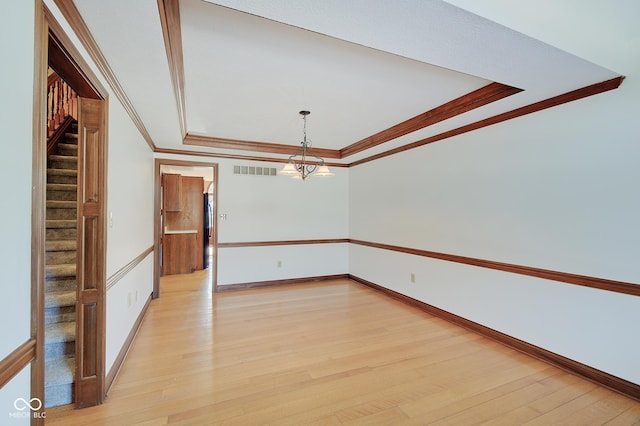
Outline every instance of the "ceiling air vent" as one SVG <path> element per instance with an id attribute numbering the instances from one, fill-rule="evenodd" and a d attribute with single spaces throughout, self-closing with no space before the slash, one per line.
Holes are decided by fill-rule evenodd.
<path id="1" fill-rule="evenodd" d="M 233 170 L 233 174 L 246 175 L 269 176 L 277 176 L 277 168 L 264 167 L 246 166 L 234 165 Z"/>

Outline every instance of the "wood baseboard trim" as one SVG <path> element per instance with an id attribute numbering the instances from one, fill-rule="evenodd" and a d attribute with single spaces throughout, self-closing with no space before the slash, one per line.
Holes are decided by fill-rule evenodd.
<path id="1" fill-rule="evenodd" d="M 152 294 L 150 294 L 124 343 L 115 360 L 114 363 L 106 377 L 104 395 L 107 396 L 114 382 L 117 375 L 121 368 L 135 338 L 139 330 L 143 320 L 152 300 Z"/>
<path id="2" fill-rule="evenodd" d="M 503 333 L 410 297 L 350 274 L 349 278 L 354 281 L 414 307 L 469 330 L 528 355 L 615 391 L 634 399 L 640 401 L 640 385 L 602 371 L 555 353 Z"/>
<path id="3" fill-rule="evenodd" d="M 0 361 L 0 388 L 2 388 L 31 362 L 35 359 L 36 353 L 36 339 L 32 338 L 21 345 Z"/>
<path id="4" fill-rule="evenodd" d="M 245 290 L 259 288 L 271 287 L 296 284 L 311 283 L 343 279 L 349 279 L 349 274 L 338 274 L 336 275 L 332 275 L 300 278 L 279 280 L 251 282 L 223 285 L 217 285 L 217 292 L 223 292 Z"/>
<path id="5" fill-rule="evenodd" d="M 350 242 L 354 244 L 409 254 L 480 267 L 497 270 L 540 278 L 576 285 L 637 296 L 640 296 L 640 284 L 623 282 L 594 277 L 549 270 L 482 259 L 437 252 L 359 240 L 351 239 Z"/>
<path id="6" fill-rule="evenodd" d="M 340 239 L 324 239 L 302 240 L 293 240 L 271 241 L 243 242 L 236 242 L 218 243 L 218 248 L 226 248 L 249 247 L 275 246 L 288 245 L 301 245 L 324 244 L 347 243 L 351 241 L 347 238 Z"/>

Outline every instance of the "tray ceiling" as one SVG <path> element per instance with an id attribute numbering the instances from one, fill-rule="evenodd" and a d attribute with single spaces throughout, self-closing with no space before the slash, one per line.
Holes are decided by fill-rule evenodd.
<path id="1" fill-rule="evenodd" d="M 298 110 L 311 110 L 306 129 L 314 147 L 337 163 L 350 164 L 487 119 L 621 76 L 611 71 L 443 1 L 315 1 L 163 0 L 97 2 L 89 0 L 77 0 L 73 2 L 118 82 L 158 150 L 181 150 L 282 160 L 298 148 L 303 130 Z"/>

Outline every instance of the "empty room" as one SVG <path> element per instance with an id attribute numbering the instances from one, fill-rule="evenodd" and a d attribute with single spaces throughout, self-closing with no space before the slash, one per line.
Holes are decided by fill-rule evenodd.
<path id="1" fill-rule="evenodd" d="M 640 161 L 640 4 L 631 0 L 596 1 L 408 0 L 337 1 L 159 0 L 29 0 L 7 2 L 0 17 L 1 51 L 5 57 L 0 104 L 7 162 L 0 170 L 3 186 L 0 324 L 0 424 L 8 424 L 570 424 L 627 425 L 640 423 L 640 226 Z"/>

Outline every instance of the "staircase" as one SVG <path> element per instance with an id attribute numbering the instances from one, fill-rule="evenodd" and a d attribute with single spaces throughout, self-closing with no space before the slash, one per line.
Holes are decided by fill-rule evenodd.
<path id="1" fill-rule="evenodd" d="M 76 298 L 77 225 L 78 139 L 77 123 L 73 123 L 70 129 L 48 157 L 46 209 L 46 273 L 45 296 L 45 408 L 69 404 L 73 403 L 73 394 L 75 371 Z"/>

